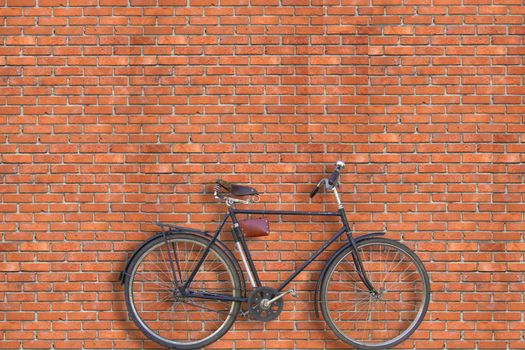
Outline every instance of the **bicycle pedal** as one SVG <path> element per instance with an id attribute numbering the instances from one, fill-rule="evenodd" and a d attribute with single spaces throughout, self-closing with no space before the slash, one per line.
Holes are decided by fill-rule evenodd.
<path id="1" fill-rule="evenodd" d="M 289 292 L 292 297 L 297 298 L 298 296 L 297 291 L 294 289 L 290 289 Z"/>

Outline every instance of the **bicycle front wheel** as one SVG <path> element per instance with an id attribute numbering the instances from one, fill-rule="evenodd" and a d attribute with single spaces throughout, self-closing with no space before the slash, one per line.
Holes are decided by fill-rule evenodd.
<path id="1" fill-rule="evenodd" d="M 240 308 L 240 301 L 197 298 L 189 293 L 205 293 L 230 297 L 241 297 L 241 281 L 233 262 L 219 246 L 212 245 L 205 259 L 195 275 L 188 292 L 182 292 L 180 287 L 186 282 L 196 268 L 209 243 L 206 238 L 190 234 L 173 234 L 166 238 L 160 237 L 145 245 L 136 255 L 129 268 L 130 273 L 125 284 L 125 295 L 128 312 L 136 324 L 147 337 L 164 346 L 176 349 L 193 349 L 200 348 L 217 340 L 229 329 L 235 320 Z"/>
<path id="2" fill-rule="evenodd" d="M 388 349 L 406 340 L 417 328 L 426 314 L 430 297 L 430 287 L 428 275 L 421 261 L 409 248 L 398 242 L 383 238 L 372 238 L 358 242 L 356 247 L 364 268 L 364 272 L 378 293 L 374 295 L 366 288 L 356 271 L 352 246 L 344 250 L 337 256 L 328 268 L 321 287 L 321 308 L 323 316 L 328 325 L 340 339 L 353 346 L 362 349 Z"/>

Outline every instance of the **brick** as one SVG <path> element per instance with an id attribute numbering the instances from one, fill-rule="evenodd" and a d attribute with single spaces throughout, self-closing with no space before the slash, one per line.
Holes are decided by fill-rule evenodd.
<path id="1" fill-rule="evenodd" d="M 129 253 L 156 229 L 146 222 L 167 221 L 213 231 L 224 208 L 211 197 L 212 182 L 219 177 L 254 185 L 262 194 L 258 208 L 320 210 L 332 208 L 330 196 L 322 194 L 311 203 L 307 193 L 340 157 L 347 163 L 340 191 L 356 233 L 386 230 L 388 237 L 402 240 L 417 251 L 431 275 L 433 296 L 426 322 L 399 348 L 440 349 L 523 348 L 521 315 L 525 309 L 520 297 L 523 290 L 523 169 L 523 123 L 522 10 L 520 1 L 455 0 L 417 1 L 380 0 L 346 6 L 318 1 L 148 0 L 119 0 L 21 1 L 5 0 L 1 9 L 3 42 L 0 48 L 0 214 L 0 296 L 9 302 L 0 307 L 0 326 L 4 337 L 0 348 L 48 348 L 138 349 L 154 347 L 126 318 L 121 287 L 114 283 Z M 324 262 L 318 261 L 297 278 L 298 300 L 287 298 L 281 319 L 264 324 L 239 319 L 226 336 L 209 348 L 342 348 L 341 344 L 313 314 L 311 289 Z M 248 242 L 265 285 L 275 285 L 337 229 L 336 221 L 285 216 L 271 222 L 272 236 Z"/>

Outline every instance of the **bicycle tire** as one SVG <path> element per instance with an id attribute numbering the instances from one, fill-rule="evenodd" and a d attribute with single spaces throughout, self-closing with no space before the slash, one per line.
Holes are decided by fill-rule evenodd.
<path id="1" fill-rule="evenodd" d="M 404 341 L 413 334 L 423 320 L 427 311 L 430 298 L 430 284 L 428 275 L 423 264 L 417 255 L 407 247 L 399 242 L 384 238 L 370 238 L 357 243 L 356 247 L 363 261 L 365 271 L 370 270 L 367 275 L 376 289 L 379 284 L 383 290 L 381 297 L 395 299 L 387 301 L 376 301 L 384 303 L 385 310 L 372 310 L 376 305 L 371 302 L 373 297 L 356 274 L 352 256 L 353 248 L 349 247 L 339 253 L 328 268 L 321 285 L 321 310 L 325 321 L 338 338 L 356 348 L 369 350 L 388 349 Z M 422 302 L 409 326 L 394 338 L 374 343 L 371 335 L 386 335 L 390 333 L 380 328 L 381 322 L 375 322 L 372 326 L 358 323 L 359 317 L 363 318 L 365 310 L 360 310 L 360 305 L 366 304 L 368 299 L 367 316 L 368 321 L 373 315 L 380 320 L 383 316 L 384 327 L 389 324 L 394 325 L 392 313 L 388 311 L 388 306 L 397 303 L 400 307 L 398 319 L 403 323 L 403 318 L 416 312 L 402 306 L 409 303 L 402 298 L 412 299 L 414 293 L 410 289 L 411 281 L 405 282 L 401 276 L 397 283 L 394 278 L 388 276 L 388 270 L 383 277 L 382 270 L 386 267 L 386 262 L 382 265 L 376 261 L 369 262 L 366 258 L 378 257 L 381 261 L 382 250 L 372 250 L 371 246 L 380 247 L 386 246 L 394 249 L 408 257 L 421 279 L 420 283 Z M 338 276 L 340 280 L 345 273 L 352 278 L 353 288 L 346 289 L 346 282 L 339 281 L 340 285 L 335 284 Z M 343 264 L 349 258 L 353 271 L 349 272 L 344 269 Z M 402 287 L 394 288 L 390 291 L 386 287 L 392 280 Z M 336 315 L 338 319 L 343 318 L 347 319 L 343 325 L 337 325 L 334 319 Z M 344 300 L 336 298 L 337 294 L 331 290 L 340 290 Z M 353 339 L 362 333 L 370 342 L 359 339 Z M 330 311 L 330 304 L 336 309 L 344 306 L 349 309 Z M 409 268 L 402 264 L 399 269 L 404 268 L 402 275 Z M 353 299 L 355 299 L 354 310 L 350 306 Z M 343 271 L 334 276 L 336 269 Z M 351 312 L 353 317 L 343 316 Z M 367 331 L 372 334 L 365 336 Z M 399 265 L 396 265 L 393 270 L 397 269 Z M 411 271 L 408 276 L 415 274 Z M 370 272 L 375 265 L 374 272 Z M 363 299 L 357 298 L 365 295 Z M 400 300 L 395 300 L 397 295 Z M 342 304 L 338 308 L 337 303 Z"/>
<path id="2" fill-rule="evenodd" d="M 185 350 L 201 348 L 216 341 L 228 331 L 235 321 L 240 309 L 240 301 L 230 301 L 226 317 L 215 331 L 203 338 L 195 340 L 196 335 L 207 330 L 206 319 L 213 310 L 223 314 L 223 310 L 216 310 L 208 306 L 200 306 L 201 311 L 187 310 L 191 308 L 199 308 L 196 303 L 215 302 L 205 299 L 173 297 L 171 301 L 171 292 L 175 293 L 173 286 L 179 283 L 176 276 L 180 276 L 179 271 L 171 270 L 172 281 L 168 281 L 170 273 L 160 273 L 155 277 L 155 271 L 165 267 L 170 271 L 170 264 L 165 255 L 170 252 L 166 246 L 166 240 L 181 252 L 181 246 L 200 247 L 201 253 L 211 240 L 204 237 L 188 233 L 169 234 L 166 239 L 160 236 L 147 244 L 140 249 L 130 263 L 129 274 L 125 281 L 125 297 L 127 310 L 130 317 L 141 331 L 150 339 L 168 348 Z M 231 284 L 232 296 L 241 297 L 241 280 L 237 270 L 230 257 L 217 245 L 213 243 L 205 261 L 199 269 L 194 280 L 191 285 L 192 290 L 199 282 L 199 275 L 206 282 L 212 277 L 208 285 L 216 285 L 218 281 L 213 281 L 213 277 L 229 278 Z M 153 301 L 158 305 L 171 304 L 183 305 L 183 310 L 166 313 L 162 311 L 151 310 L 152 306 L 140 307 L 137 303 L 137 295 L 139 291 L 146 295 L 144 301 L 151 301 L 147 298 L 157 298 Z M 202 319 L 201 329 L 197 329 L 197 323 L 181 317 L 184 312 Z M 180 265 L 193 266 L 198 260 L 199 254 L 188 253 L 192 260 L 180 261 Z M 206 270 L 206 263 L 211 255 L 218 264 L 211 269 Z M 162 329 L 155 331 L 151 326 L 158 323 L 162 328 L 171 325 L 172 330 L 168 331 Z M 182 338 L 186 337 L 186 341 L 170 339 L 161 334 L 171 334 Z M 168 320 L 166 315 L 172 315 L 175 320 Z M 157 261 L 152 254 L 157 251 Z M 146 268 L 154 271 L 151 275 Z M 157 318 L 151 319 L 153 312 Z M 184 277 L 189 277 L 189 271 Z M 163 257 L 161 266 L 160 256 Z M 220 270 L 222 264 L 224 271 Z"/>

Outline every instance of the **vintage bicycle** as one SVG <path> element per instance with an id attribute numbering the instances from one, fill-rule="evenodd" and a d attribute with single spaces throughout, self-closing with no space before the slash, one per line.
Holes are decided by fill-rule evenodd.
<path id="1" fill-rule="evenodd" d="M 129 258 L 119 280 L 124 286 L 126 306 L 130 317 L 147 337 L 164 346 L 175 349 L 190 349 L 201 348 L 217 340 L 229 330 L 239 313 L 257 320 L 269 321 L 278 317 L 283 308 L 283 296 L 296 294 L 293 289 L 285 290 L 289 283 L 334 242 L 343 236 L 346 243 L 331 255 L 320 273 L 314 293 L 314 306 L 317 317 L 320 310 L 325 321 L 338 338 L 354 347 L 362 349 L 387 349 L 404 341 L 415 331 L 423 320 L 429 305 L 430 293 L 429 277 L 423 264 L 416 254 L 403 244 L 383 237 L 384 232 L 372 232 L 354 238 L 338 191 L 339 179 L 344 163 L 339 161 L 330 177 L 322 179 L 309 195 L 312 199 L 321 188 L 333 193 L 338 206 L 337 212 L 317 212 L 239 209 L 235 205 L 252 203 L 259 194 L 254 188 L 218 180 L 214 192 L 215 197 L 226 203 L 227 213 L 214 234 L 184 227 L 158 223 L 163 229 L 142 244 Z M 259 277 L 237 218 L 237 214 L 266 215 L 310 215 L 339 217 L 342 223 L 341 228 L 277 287 L 263 286 Z M 232 235 L 251 287 L 247 289 L 242 268 L 232 252 L 218 237 L 229 218 L 232 222 Z M 247 307 L 241 311 L 242 303 Z"/>

